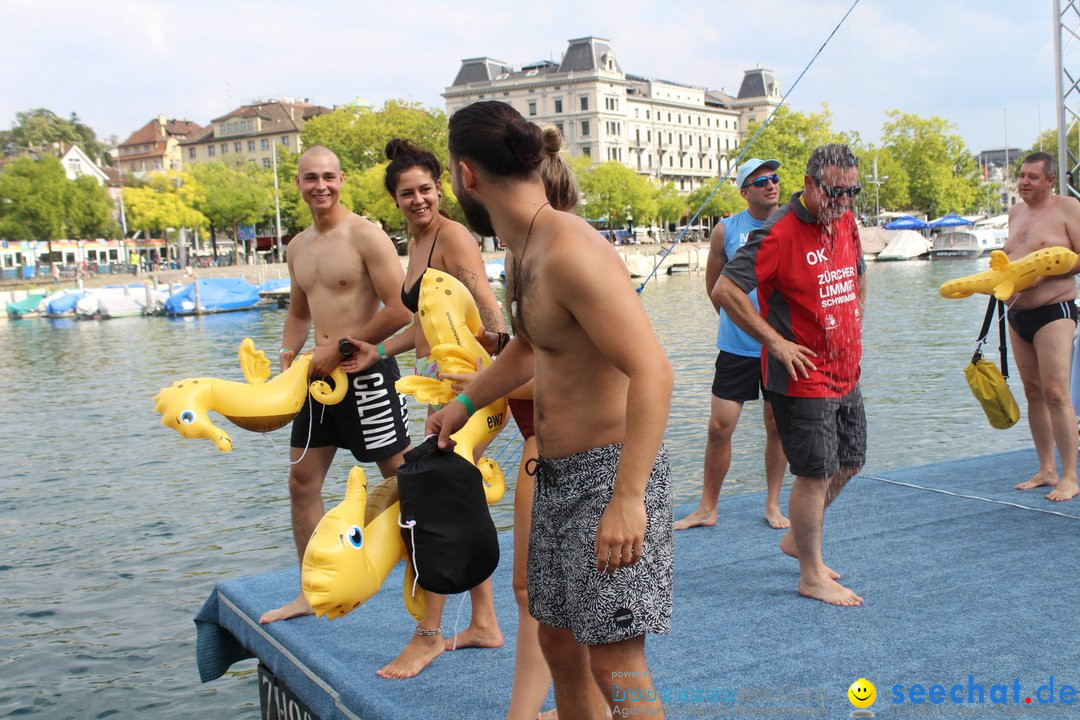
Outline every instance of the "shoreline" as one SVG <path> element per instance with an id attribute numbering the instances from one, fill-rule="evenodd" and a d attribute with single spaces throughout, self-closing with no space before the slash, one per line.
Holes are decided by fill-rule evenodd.
<path id="1" fill-rule="evenodd" d="M 255 285 L 269 279 L 289 277 L 286 263 L 261 263 L 249 265 L 233 265 L 192 268 L 195 278 L 240 277 Z M 170 269 L 150 272 L 128 273 L 115 273 L 82 277 L 82 289 L 100 288 L 110 285 L 153 282 L 157 284 L 187 283 L 194 277 L 178 269 Z M 58 284 L 45 277 L 38 281 L 10 280 L 0 282 L 0 293 L 44 291 L 48 293 L 68 289 L 80 289 L 79 280 L 63 277 Z M 682 242 L 675 246 L 671 254 L 672 261 L 683 260 L 678 256 L 686 256 L 686 262 L 691 270 L 703 269 L 708 249 L 708 242 Z M 613 246 L 627 265 L 629 256 L 653 258 L 670 244 L 649 243 L 645 244 Z M 504 251 L 481 252 L 485 262 L 503 259 Z M 407 268 L 408 256 L 400 256 L 403 268 Z"/>

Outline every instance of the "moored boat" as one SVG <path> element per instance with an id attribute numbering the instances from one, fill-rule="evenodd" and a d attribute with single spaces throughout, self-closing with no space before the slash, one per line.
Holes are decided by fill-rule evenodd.
<path id="1" fill-rule="evenodd" d="M 962 258 L 975 258 L 987 255 L 994 250 L 1003 248 L 1009 232 L 1005 229 L 977 228 L 941 233 L 933 242 L 931 257 L 935 259 Z"/>

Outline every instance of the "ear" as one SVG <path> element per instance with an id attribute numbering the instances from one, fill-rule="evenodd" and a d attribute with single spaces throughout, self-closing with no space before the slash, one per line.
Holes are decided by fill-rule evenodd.
<path id="1" fill-rule="evenodd" d="M 472 191 L 476 189 L 478 174 L 467 160 L 461 159 L 457 162 L 462 185 L 464 189 Z"/>

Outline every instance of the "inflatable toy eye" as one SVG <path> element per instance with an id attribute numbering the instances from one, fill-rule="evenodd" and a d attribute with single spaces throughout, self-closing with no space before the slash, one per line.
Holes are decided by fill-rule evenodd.
<path id="1" fill-rule="evenodd" d="M 363 534 L 361 529 L 359 526 L 353 525 L 347 530 L 347 538 L 351 547 L 358 549 L 362 547 L 363 543 Z"/>
<path id="2" fill-rule="evenodd" d="M 191 424 L 195 421 L 196 417 L 195 413 L 190 410 L 185 410 L 180 414 L 179 418 L 181 423 L 186 424 Z"/>

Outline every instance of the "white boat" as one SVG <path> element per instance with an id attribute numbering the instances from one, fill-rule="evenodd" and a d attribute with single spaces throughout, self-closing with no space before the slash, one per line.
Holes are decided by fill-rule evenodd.
<path id="1" fill-rule="evenodd" d="M 114 287 L 98 288 L 87 292 L 76 305 L 76 316 L 80 319 L 106 319 L 136 316 L 158 312 L 169 294 L 167 289 L 155 289 L 143 284 L 136 284 L 125 287 Z"/>
<path id="2" fill-rule="evenodd" d="M 899 230 L 880 253 L 875 258 L 879 261 L 895 261 L 915 259 L 927 255 L 931 249 L 931 242 L 918 232 L 911 230 Z"/>
<path id="3" fill-rule="evenodd" d="M 933 242 L 931 257 L 935 259 L 952 258 L 975 258 L 988 255 L 995 249 L 1002 249 L 1008 236 L 1008 231 L 1004 229 L 976 228 L 946 232 L 939 235 Z"/>
<path id="4" fill-rule="evenodd" d="M 895 231 L 887 230 L 881 227 L 871 227 L 859 226 L 860 243 L 862 248 L 863 256 L 866 259 L 873 258 L 878 254 L 887 246 L 888 242 L 893 236 Z"/>

